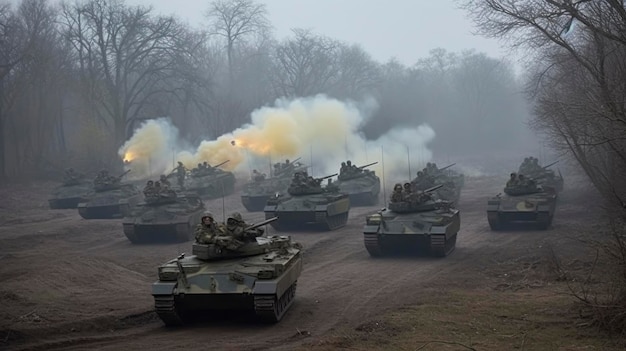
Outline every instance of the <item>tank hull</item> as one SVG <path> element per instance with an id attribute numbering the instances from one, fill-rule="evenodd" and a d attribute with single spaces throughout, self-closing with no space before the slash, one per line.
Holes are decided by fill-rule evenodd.
<path id="1" fill-rule="evenodd" d="M 201 221 L 202 211 L 197 214 L 190 216 L 188 220 L 183 222 L 174 222 L 152 223 L 148 224 L 144 223 L 138 223 L 134 221 L 127 221 L 123 222 L 123 230 L 126 237 L 134 244 L 164 242 L 184 242 L 192 240 L 194 236 L 194 226 Z"/>
<path id="2" fill-rule="evenodd" d="M 377 215 L 369 216 L 364 231 L 364 243 L 365 247 L 372 257 L 378 257 L 399 254 L 420 255 L 430 255 L 436 257 L 446 257 L 455 250 L 457 236 L 460 229 L 460 212 L 454 208 L 448 211 L 432 212 L 422 215 L 410 214 L 397 214 L 384 209 L 380 214 L 381 221 L 371 219 Z"/>
<path id="3" fill-rule="evenodd" d="M 141 200 L 144 197 L 134 185 L 124 184 L 123 188 L 93 193 L 89 195 L 78 204 L 78 211 L 81 217 L 85 219 L 110 219 L 121 218 L 130 214 L 131 208 L 138 204 Z"/>
<path id="4" fill-rule="evenodd" d="M 537 229 L 544 230 L 550 228 L 554 215 L 556 204 L 556 194 L 548 193 L 535 193 L 537 194 L 513 196 L 507 195 L 493 197 L 488 200 L 487 211 L 487 217 L 491 229 L 496 231 L 506 229 L 523 229 L 529 227 L 533 227 Z"/>
<path id="5" fill-rule="evenodd" d="M 266 204 L 270 196 L 268 195 L 250 196 L 242 195 L 241 200 L 244 207 L 250 212 L 259 212 L 263 211 Z"/>
<path id="6" fill-rule="evenodd" d="M 200 196 L 208 198 L 217 198 L 229 195 L 234 192 L 234 186 L 236 181 L 232 172 L 224 172 L 219 174 L 206 176 L 204 177 L 192 178 L 186 186 L 186 190 L 197 194 Z"/>
<path id="7" fill-rule="evenodd" d="M 378 177 L 374 176 L 366 176 L 347 180 L 338 180 L 333 183 L 338 186 L 341 193 L 349 194 L 351 206 L 372 206 L 379 203 L 380 185 L 380 181 Z"/>
<path id="8" fill-rule="evenodd" d="M 48 199 L 50 209 L 74 209 L 78 207 L 78 205 L 82 198 L 81 196 L 75 196 L 77 197 L 61 198 Z"/>
<path id="9" fill-rule="evenodd" d="M 57 187 L 53 192 L 51 198 L 48 199 L 49 207 L 52 209 L 68 209 L 77 208 L 82 199 L 89 195 L 92 191 L 93 187 L 91 182 L 84 182 L 74 185 Z"/>
<path id="10" fill-rule="evenodd" d="M 274 204 L 268 203 L 264 209 L 266 219 L 278 216 L 278 220 L 269 224 L 278 231 L 299 230 L 303 230 L 309 228 L 317 228 L 330 231 L 344 226 L 347 222 L 351 204 L 349 196 L 345 195 L 339 196 L 327 203 L 319 202 L 315 204 L 305 202 L 306 196 L 293 198 L 283 203 Z"/>
<path id="11" fill-rule="evenodd" d="M 267 254 L 244 258 L 236 258 L 211 262 L 204 261 L 192 256 L 170 261 L 160 267 L 159 280 L 152 285 L 152 292 L 155 302 L 156 312 L 165 324 L 169 326 L 184 324 L 190 316 L 214 311 L 235 312 L 245 312 L 253 314 L 262 321 L 279 322 L 295 300 L 297 280 L 302 270 L 302 259 L 299 249 L 291 248 L 277 259 L 267 260 Z M 264 272 L 274 272 L 274 275 L 262 276 Z M 179 274 L 181 267 L 185 274 Z"/>

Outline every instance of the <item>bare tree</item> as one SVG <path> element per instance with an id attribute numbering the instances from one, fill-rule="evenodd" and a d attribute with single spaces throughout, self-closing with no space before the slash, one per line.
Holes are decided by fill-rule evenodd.
<path id="1" fill-rule="evenodd" d="M 260 34 L 270 28 L 265 5 L 257 3 L 252 0 L 219 0 L 212 3 L 207 14 L 212 28 L 211 33 L 224 38 L 226 45 L 230 82 L 234 80 L 234 55 L 235 45 L 254 35 Z"/>
<path id="2" fill-rule="evenodd" d="M 328 92 L 336 83 L 339 71 L 339 43 L 327 37 L 315 35 L 308 30 L 300 29 L 293 29 L 294 38 L 287 39 L 275 47 L 274 60 L 273 85 L 277 95 L 290 96 L 305 96 Z"/>
<path id="3" fill-rule="evenodd" d="M 334 95 L 341 98 L 360 98 L 367 94 L 372 93 L 380 82 L 381 78 L 381 73 L 378 64 L 372 59 L 370 55 L 357 45 L 339 44 L 337 67 L 339 72 L 337 85 L 334 89 Z"/>
<path id="4" fill-rule="evenodd" d="M 158 94 L 174 93 L 178 87 L 163 83 L 179 74 L 177 67 L 181 57 L 192 54 L 188 46 L 183 46 L 179 38 L 188 38 L 184 27 L 171 17 L 155 17 L 151 15 L 152 9 L 147 7 L 128 7 L 118 0 L 91 0 L 83 4 L 63 5 L 63 13 L 65 34 L 72 44 L 87 96 L 95 106 L 94 113 L 114 134 L 117 148 L 125 140 L 134 121 Z"/>

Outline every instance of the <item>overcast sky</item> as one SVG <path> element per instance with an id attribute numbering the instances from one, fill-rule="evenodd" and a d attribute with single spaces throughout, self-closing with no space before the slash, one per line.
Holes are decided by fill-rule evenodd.
<path id="1" fill-rule="evenodd" d="M 292 28 L 307 28 L 318 34 L 324 35 L 350 43 L 358 43 L 379 62 L 384 62 L 394 57 L 406 65 L 412 65 L 419 59 L 428 56 L 430 50 L 440 47 L 452 52 L 474 49 L 497 58 L 502 57 L 506 54 L 497 41 L 480 37 L 472 34 L 473 28 L 471 22 L 462 10 L 456 8 L 455 0 L 258 0 L 258 2 L 266 4 L 270 21 L 274 27 L 274 35 L 280 39 L 290 36 Z M 197 27 L 206 26 L 205 15 L 211 1 L 193 0 L 126 0 L 129 5 L 139 4 L 151 5 L 159 12 L 166 14 L 174 14 Z"/>

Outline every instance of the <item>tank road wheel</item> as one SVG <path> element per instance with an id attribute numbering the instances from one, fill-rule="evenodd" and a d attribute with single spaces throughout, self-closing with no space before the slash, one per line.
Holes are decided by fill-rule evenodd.
<path id="1" fill-rule="evenodd" d="M 166 326 L 178 326 L 183 324 L 183 320 L 179 314 L 176 308 L 174 299 L 174 295 L 158 295 L 154 296 L 155 302 L 155 309 L 158 316 L 159 316 Z"/>
<path id="2" fill-rule="evenodd" d="M 345 213 L 344 213 L 332 216 L 327 216 L 325 220 L 327 230 L 331 231 L 337 229 L 346 225 L 348 218 L 348 212 L 347 212 Z"/>
<path id="3" fill-rule="evenodd" d="M 430 250 L 432 255 L 436 257 L 445 257 L 449 255 L 455 248 L 457 234 L 456 232 L 453 236 L 446 240 L 445 234 L 438 234 L 430 236 Z"/>
<path id="4" fill-rule="evenodd" d="M 379 244 L 378 238 L 378 234 L 376 233 L 371 233 L 367 234 L 364 234 L 364 243 L 367 250 L 372 257 L 378 257 L 383 256 L 383 251 Z"/>
<path id="5" fill-rule="evenodd" d="M 280 321 L 293 302 L 295 297 L 296 287 L 296 282 L 294 282 L 279 299 L 276 295 L 258 295 L 254 296 L 254 307 L 256 315 L 261 319 L 268 322 L 276 322 Z"/>

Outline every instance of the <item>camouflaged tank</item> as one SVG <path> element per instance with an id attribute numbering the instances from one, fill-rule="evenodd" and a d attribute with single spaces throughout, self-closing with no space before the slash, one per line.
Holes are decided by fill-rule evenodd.
<path id="1" fill-rule="evenodd" d="M 248 242 L 233 252 L 215 244 L 193 244 L 192 255 L 188 256 L 184 254 L 158 267 L 158 281 L 151 286 L 157 314 L 167 326 L 182 325 L 188 317 L 213 311 L 240 312 L 252 312 L 261 320 L 271 322 L 279 322 L 295 300 L 297 281 L 302 271 L 302 258 L 300 245 L 292 242 L 290 236 L 262 236 L 251 242 Z M 269 221 L 265 221 L 255 226 L 261 226 Z"/>
<path id="2" fill-rule="evenodd" d="M 283 193 L 287 191 L 294 173 L 300 171 L 306 171 L 306 166 L 298 163 L 296 159 L 295 161 L 289 164 L 293 166 L 284 168 L 274 174 L 274 177 L 263 179 L 254 179 L 243 187 L 241 198 L 242 203 L 249 212 L 263 211 L 268 199 L 278 193 Z"/>
<path id="3" fill-rule="evenodd" d="M 213 167 L 209 170 L 202 171 L 194 174 L 193 171 L 185 183 L 185 189 L 190 192 L 193 192 L 201 196 L 212 198 L 217 198 L 234 193 L 235 177 L 232 172 L 220 170 L 222 169 L 216 168 L 230 161 L 228 160 Z"/>
<path id="4" fill-rule="evenodd" d="M 339 188 L 339 192 L 349 194 L 351 206 L 368 206 L 377 204 L 379 201 L 380 188 L 381 188 L 379 176 L 378 178 L 373 171 L 363 170 L 367 167 L 377 164 L 378 161 L 352 169 L 348 168 L 340 172 L 337 181 L 333 183 Z"/>
<path id="5" fill-rule="evenodd" d="M 141 201 L 142 195 L 139 189 L 134 184 L 123 184 L 118 181 L 107 184 L 100 184 L 94 181 L 93 187 L 93 191 L 82 199 L 78 205 L 78 211 L 81 217 L 85 219 L 103 219 L 122 218 L 130 213 L 130 209 Z M 129 171 L 118 177 L 120 178 Z"/>
<path id="6" fill-rule="evenodd" d="M 500 230 L 509 227 L 514 227 L 526 224 L 534 225 L 539 229 L 545 230 L 549 228 L 552 222 L 555 210 L 557 196 L 554 189 L 546 186 L 539 186 L 533 184 L 521 186 L 504 187 L 504 194 L 499 194 L 489 199 L 487 205 L 487 214 L 489 224 L 492 230 Z"/>
<path id="7" fill-rule="evenodd" d="M 458 209 L 452 208 L 450 202 L 436 201 L 428 194 L 438 189 L 442 185 L 438 185 L 423 192 L 414 193 L 409 200 L 394 201 L 390 202 L 388 207 L 375 214 L 366 217 L 366 224 L 364 228 L 364 243 L 367 250 L 372 257 L 384 256 L 399 253 L 409 254 L 426 253 L 438 257 L 444 257 L 450 254 L 455 248 L 458 231 L 460 230 L 460 214 Z"/>
<path id="8" fill-rule="evenodd" d="M 123 219 L 123 231 L 127 238 L 133 243 L 172 242 L 182 242 L 191 240 L 193 236 L 193 229 L 200 220 L 205 207 L 202 201 L 197 195 L 179 194 L 173 191 L 143 197 L 144 201 L 132 208 L 129 215 Z"/>
<path id="9" fill-rule="evenodd" d="M 339 188 L 332 184 L 325 187 L 321 187 L 322 180 L 338 175 L 335 174 L 316 179 L 308 176 L 304 171 L 296 173 L 286 194 L 280 194 L 268 200 L 264 210 L 266 218 L 279 217 L 278 221 L 271 223 L 272 227 L 279 231 L 303 229 L 308 226 L 317 226 L 327 230 L 332 230 L 342 227 L 347 223 L 350 206 L 350 200 L 349 195 L 339 192 Z"/>
<path id="10" fill-rule="evenodd" d="M 422 181 L 421 182 L 419 177 L 414 179 L 412 182 L 417 190 L 422 191 L 436 185 L 443 185 L 439 189 L 432 193 L 436 199 L 452 202 L 456 204 L 460 201 L 461 191 L 464 184 L 464 175 L 450 169 L 448 169 L 456 164 L 454 163 L 442 168 L 438 169 L 434 163 L 428 163 L 429 166 L 434 167 L 434 169 L 430 171 L 433 175 Z"/>
<path id="11" fill-rule="evenodd" d="M 93 192 L 93 182 L 85 180 L 72 184 L 64 184 L 54 189 L 48 202 L 51 209 L 64 209 L 77 208 L 80 201 L 88 195 Z"/>
<path id="12" fill-rule="evenodd" d="M 562 191 L 564 187 L 564 179 L 559 169 L 557 174 L 552 170 L 548 169 L 560 161 L 556 161 L 544 166 L 539 166 L 537 158 L 531 157 L 525 159 L 518 169 L 518 174 L 523 174 L 523 175 L 536 180 L 538 185 L 548 187 L 554 189 L 557 193 Z"/>

